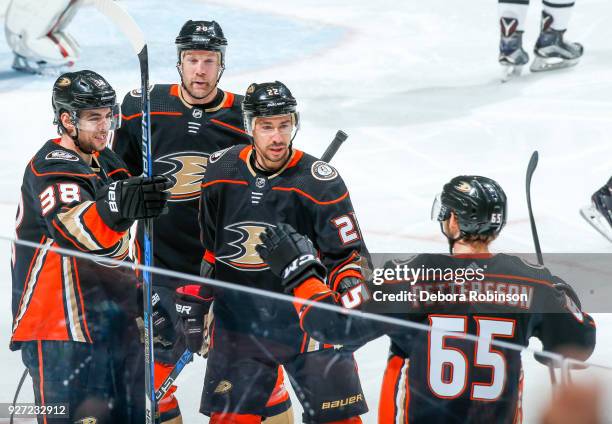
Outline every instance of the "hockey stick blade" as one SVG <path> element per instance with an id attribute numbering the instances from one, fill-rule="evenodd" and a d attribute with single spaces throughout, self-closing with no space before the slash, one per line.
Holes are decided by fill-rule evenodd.
<path id="1" fill-rule="evenodd" d="M 145 46 L 145 42 L 144 35 L 138 25 L 122 6 L 112 0 L 93 0 L 93 3 L 97 9 L 114 23 L 126 37 L 132 46 L 135 53 L 139 54 Z"/>
<path id="2" fill-rule="evenodd" d="M 341 130 L 338 130 L 334 138 L 321 157 L 321 160 L 325 162 L 330 162 L 342 144 L 348 137 L 346 133 Z"/>
<path id="3" fill-rule="evenodd" d="M 580 209 L 580 213 L 583 218 L 598 232 L 605 237 L 608 241 L 612 242 L 612 230 L 610 226 L 603 215 L 596 209 L 594 205 L 590 205 Z"/>
<path id="4" fill-rule="evenodd" d="M 531 157 L 527 168 L 526 179 L 526 193 L 529 217 L 530 221 L 532 235 L 536 252 L 538 263 L 543 266 L 543 259 L 538 235 L 533 212 L 531 198 L 531 183 L 533 175 L 537 167 L 538 163 L 538 152 L 534 151 Z"/>

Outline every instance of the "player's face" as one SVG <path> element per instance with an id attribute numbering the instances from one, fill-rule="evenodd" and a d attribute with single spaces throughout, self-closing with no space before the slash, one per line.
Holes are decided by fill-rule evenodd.
<path id="1" fill-rule="evenodd" d="M 83 151 L 101 151 L 106 147 L 108 139 L 109 132 L 112 126 L 113 114 L 111 108 L 99 108 L 101 109 L 82 110 L 79 114 L 78 123 L 79 133 L 78 131 L 79 142 Z"/>
<path id="2" fill-rule="evenodd" d="M 187 90 L 189 95 L 200 100 L 204 99 L 210 95 L 214 96 L 213 92 L 216 85 L 220 69 L 220 57 L 219 53 L 211 51 L 195 50 L 189 50 L 182 53 L 182 58 L 180 66 L 181 70 L 183 83 Z"/>
<path id="3" fill-rule="evenodd" d="M 256 119 L 253 131 L 254 144 L 259 164 L 269 170 L 277 170 L 284 164 L 289 155 L 289 146 L 293 129 L 293 123 L 290 114 L 272 117 L 261 117 Z"/>

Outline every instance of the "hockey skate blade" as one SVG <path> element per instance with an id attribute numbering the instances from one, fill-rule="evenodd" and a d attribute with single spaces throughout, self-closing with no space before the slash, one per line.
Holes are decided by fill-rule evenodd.
<path id="1" fill-rule="evenodd" d="M 530 67 L 531 72 L 542 72 L 561 69 L 572 67 L 578 63 L 580 58 L 570 59 L 564 59 L 556 57 L 549 58 L 545 58 L 536 56 L 533 61 Z"/>
<path id="2" fill-rule="evenodd" d="M 580 210 L 581 216 L 596 230 L 605 237 L 608 241 L 612 242 L 612 228 L 607 221 L 603 215 L 592 205 L 591 206 L 585 207 Z"/>
<path id="3" fill-rule="evenodd" d="M 508 82 L 509 81 L 520 76 L 522 74 L 522 70 L 523 66 L 521 65 L 502 64 L 502 75 L 501 79 L 502 83 Z"/>

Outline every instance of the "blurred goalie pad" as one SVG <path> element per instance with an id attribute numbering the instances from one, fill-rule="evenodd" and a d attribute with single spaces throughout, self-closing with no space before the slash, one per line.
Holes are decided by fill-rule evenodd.
<path id="1" fill-rule="evenodd" d="M 580 213 L 583 218 L 600 233 L 612 243 L 612 228 L 604 216 L 598 211 L 594 205 L 590 205 L 581 209 Z"/>
<path id="2" fill-rule="evenodd" d="M 7 9 L 5 24 L 5 35 L 8 44 L 15 54 L 14 69 L 32 73 L 61 72 L 63 68 L 73 65 L 79 56 L 79 46 L 75 39 L 65 31 L 66 26 L 70 23 L 79 7 L 83 4 L 85 0 L 47 0 L 42 8 L 40 0 L 13 0 Z"/>

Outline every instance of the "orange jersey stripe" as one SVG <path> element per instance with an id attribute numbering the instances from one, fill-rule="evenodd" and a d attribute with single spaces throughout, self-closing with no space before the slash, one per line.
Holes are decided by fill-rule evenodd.
<path id="1" fill-rule="evenodd" d="M 127 169 L 123 168 L 118 168 L 120 169 L 116 169 L 108 173 L 108 176 L 111 176 L 119 172 L 124 172 L 129 176 L 131 176 L 130 172 Z"/>
<path id="2" fill-rule="evenodd" d="M 297 193 L 307 198 L 313 202 L 319 205 L 328 205 L 338 203 L 347 198 L 349 194 L 348 191 L 341 196 L 336 199 L 328 201 L 320 201 L 316 199 L 310 195 L 299 189 L 294 187 L 272 187 L 272 190 L 289 192 L 292 191 Z"/>
<path id="3" fill-rule="evenodd" d="M 72 176 L 87 177 L 87 178 L 91 177 L 95 177 L 96 175 L 95 173 L 87 174 L 72 173 L 66 172 L 50 172 L 40 173 L 36 170 L 32 161 L 30 163 L 30 167 L 35 176 L 59 175 L 65 175 Z"/>
<path id="4" fill-rule="evenodd" d="M 234 126 L 218 120 L 216 119 L 209 119 L 211 120 L 209 121 L 214 123 L 233 130 L 239 132 L 243 134 L 247 134 L 244 130 Z"/>
<path id="5" fill-rule="evenodd" d="M 85 225 L 95 237 L 99 244 L 105 248 L 111 247 L 118 243 L 125 234 L 127 232 L 117 232 L 111 229 L 101 218 L 97 210 L 97 206 L 95 203 L 88 208 L 86 212 L 82 216 L 83 222 Z"/>
<path id="6" fill-rule="evenodd" d="M 151 112 L 151 116 L 155 115 L 172 116 L 182 116 L 182 112 Z M 127 115 L 122 115 L 122 120 L 128 121 L 138 117 L 142 116 L 142 113 L 137 113 L 132 115 L 126 116 Z"/>
<path id="7" fill-rule="evenodd" d="M 242 185 L 248 185 L 248 182 L 241 180 L 228 180 L 223 179 L 219 180 L 214 180 L 204 184 L 201 184 L 201 188 L 205 188 L 209 186 L 221 183 L 235 184 Z"/>

